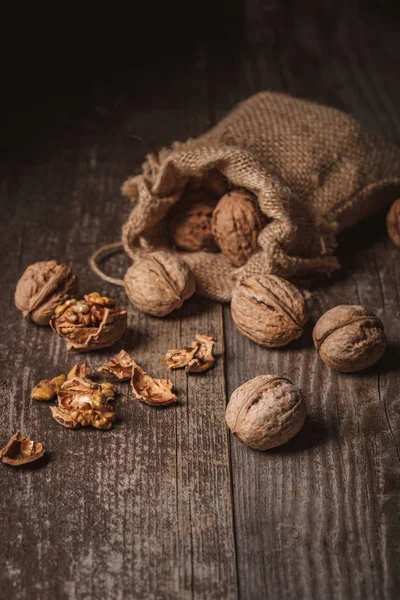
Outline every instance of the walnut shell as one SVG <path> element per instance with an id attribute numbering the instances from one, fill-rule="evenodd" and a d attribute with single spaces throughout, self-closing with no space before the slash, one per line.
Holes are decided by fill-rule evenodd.
<path id="1" fill-rule="evenodd" d="M 60 264 L 53 260 L 35 263 L 27 267 L 17 284 L 15 292 L 15 303 L 17 308 L 22 311 L 24 318 L 30 319 L 39 325 L 48 325 L 56 307 L 77 293 L 78 289 L 78 280 L 76 276 L 72 274 L 71 267 L 64 264 Z"/>
<path id="2" fill-rule="evenodd" d="M 245 264 L 250 256 L 256 251 L 258 235 L 262 227 L 262 217 L 254 202 L 253 194 L 243 189 L 234 189 L 223 196 L 219 201 L 213 213 L 212 220 L 212 232 L 217 244 L 223 253 L 234 266 L 239 267 Z"/>
<path id="3" fill-rule="evenodd" d="M 127 326 L 127 312 L 116 305 L 114 300 L 101 295 L 97 292 L 93 292 L 84 296 L 83 300 L 77 301 L 73 299 L 69 300 L 57 307 L 50 323 L 52 329 L 59 335 L 67 340 L 67 349 L 72 349 L 80 351 L 88 351 L 97 350 L 111 346 L 122 336 Z"/>
<path id="4" fill-rule="evenodd" d="M 388 236 L 395 245 L 400 248 L 400 199 L 397 199 L 392 205 L 387 215 L 386 220 L 386 224 Z"/>
<path id="5" fill-rule="evenodd" d="M 231 311 L 232 317 L 239 331 L 254 342 L 267 347 L 281 347 L 300 337 L 307 319 L 307 306 L 304 298 L 300 291 L 287 281 L 273 275 L 266 276 L 255 276 L 246 280 L 237 287 L 232 293 Z"/>
<path id="6" fill-rule="evenodd" d="M 182 203 L 175 208 L 175 213 L 171 215 L 168 225 L 170 237 L 173 243 L 179 248 L 186 251 L 192 252 L 204 250 L 207 251 L 219 251 L 218 247 L 214 239 L 211 228 L 211 219 L 217 200 L 209 191 L 201 189 L 196 191 L 187 192 L 186 196 L 182 199 Z"/>
<path id="7" fill-rule="evenodd" d="M 341 372 L 354 372 L 367 368 L 375 363 L 383 354 L 387 345 L 387 341 L 382 322 L 371 312 L 361 306 L 345 305 L 339 305 L 329 310 L 323 314 L 316 324 L 313 331 L 313 340 L 320 357 L 327 365 Z"/>
<path id="8" fill-rule="evenodd" d="M 16 434 L 14 434 L 4 448 L 0 450 L 0 454 L 1 462 L 16 467 L 36 461 L 44 455 L 45 451 L 42 443 L 32 441 L 25 437 L 18 431 Z"/>
<path id="9" fill-rule="evenodd" d="M 195 283 L 193 275 L 186 263 L 178 257 L 163 251 L 158 251 L 142 257 L 127 270 L 124 279 L 126 294 L 133 305 L 142 312 L 161 317 L 166 315 L 182 306 L 185 300 L 189 298 L 195 291 Z"/>
<path id="10" fill-rule="evenodd" d="M 271 375 L 262 375 L 248 381 L 235 390 L 232 394 L 226 410 L 226 422 L 233 434 L 253 449 L 262 450 L 270 449 L 284 444 L 297 434 L 303 425 L 306 413 L 305 401 L 301 390 L 291 383 L 288 379 Z"/>

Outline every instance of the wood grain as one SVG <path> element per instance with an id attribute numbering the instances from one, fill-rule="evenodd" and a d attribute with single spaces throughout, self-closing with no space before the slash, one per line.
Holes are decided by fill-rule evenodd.
<path id="1" fill-rule="evenodd" d="M 8 253 L 4 271 L 4 298 L 7 304 L 2 315 L 2 372 L 0 438 L 3 443 L 17 428 L 43 442 L 48 451 L 46 461 L 26 469 L 1 468 L 2 590 L 6 597 L 31 598 L 235 598 L 236 583 L 228 435 L 224 426 L 225 392 L 221 308 L 206 301 L 192 300 L 181 313 L 161 320 L 129 312 L 129 329 L 122 344 L 146 370 L 161 378 L 170 375 L 165 366 L 158 365 L 168 348 L 178 348 L 190 342 L 196 332 L 215 336 L 219 358 L 211 372 L 188 377 L 182 372 L 174 372 L 172 377 L 180 400 L 176 406 L 154 410 L 131 397 L 128 384 L 119 384 L 116 427 L 108 433 L 94 430 L 67 431 L 52 420 L 48 406 L 29 400 L 30 388 L 41 379 L 67 370 L 79 358 L 66 351 L 65 343 L 46 328 L 39 328 L 22 320 L 12 301 L 13 288 L 24 267 L 35 261 L 52 258 L 69 262 L 80 276 L 84 293 L 96 289 L 116 297 L 122 306 L 128 305 L 123 290 L 101 282 L 88 270 L 88 255 L 102 243 L 116 240 L 129 206 L 117 193 L 124 178 L 139 168 L 144 146 L 162 145 L 207 129 L 208 110 L 204 95 L 204 60 L 201 53 L 189 67 L 195 84 L 189 91 L 179 78 L 155 100 L 151 109 L 139 106 L 136 113 L 123 105 L 99 131 L 82 133 L 84 145 L 80 146 L 75 133 L 58 148 L 30 157 L 21 164 L 19 173 L 9 173 L 4 217 L 10 225 L 2 238 Z M 87 356 L 88 361 L 96 368 L 116 352 L 108 350 Z M 107 268 L 122 268 L 122 258 Z"/>
<path id="2" fill-rule="evenodd" d="M 61 106 L 49 120 L 49 132 L 29 141 L 23 129 L 13 145 L 20 147 L 0 167 L 2 287 L 0 351 L 0 446 L 18 429 L 44 443 L 48 451 L 46 460 L 18 470 L 0 465 L 1 597 L 20 599 L 234 599 L 397 599 L 400 593 L 399 500 L 400 462 L 400 354 L 399 253 L 386 238 L 383 214 L 342 236 L 339 254 L 344 268 L 309 298 L 311 316 L 303 337 L 286 349 L 270 350 L 258 347 L 236 332 L 228 308 L 194 297 L 176 314 L 161 320 L 129 311 L 129 330 L 115 350 L 123 346 L 154 376 L 167 376 L 167 369 L 158 363 L 167 349 L 190 343 L 196 331 L 216 337 L 218 358 L 211 372 L 187 377 L 180 371 L 171 374 L 180 399 L 178 405 L 157 411 L 131 398 L 126 385 L 119 384 L 116 427 L 110 432 L 64 430 L 51 419 L 48 407 L 28 399 L 33 384 L 66 370 L 78 359 L 53 332 L 24 322 L 12 302 L 16 280 L 29 263 L 50 258 L 67 261 L 81 277 L 83 292 L 98 289 L 128 304 L 123 290 L 102 283 L 88 270 L 88 255 L 101 244 L 116 240 L 130 207 L 117 190 L 126 176 L 138 171 L 146 153 L 204 131 L 242 99 L 263 88 L 281 90 L 322 101 L 343 109 L 400 144 L 399 101 L 396 58 L 400 46 L 394 24 L 344 2 L 331 6 L 250 0 L 235 3 L 235 19 L 244 15 L 242 23 L 226 24 L 226 39 L 190 44 L 190 52 L 152 62 L 148 74 L 136 69 L 78 112 Z M 228 434 L 224 421 L 225 399 L 243 382 L 263 372 L 284 375 L 304 389 L 309 413 L 303 430 L 287 446 L 263 453 L 252 451 Z M 335 374 L 318 360 L 311 341 L 312 324 L 325 309 L 344 302 L 365 304 L 383 319 L 391 344 L 383 360 L 363 374 Z M 108 360 L 114 352 L 106 350 L 87 358 L 96 367 Z M 121 274 L 129 261 L 115 256 L 106 267 Z"/>
<path id="3" fill-rule="evenodd" d="M 224 309 L 228 395 L 243 382 L 257 375 L 269 373 L 287 377 L 300 386 L 306 395 L 309 416 L 301 433 L 286 446 L 268 453 L 258 453 L 247 448 L 236 439 L 232 439 L 232 467 L 239 590 L 240 598 L 394 598 L 399 590 L 398 568 L 399 510 L 399 430 L 397 382 L 400 363 L 398 353 L 398 295 L 397 274 L 398 252 L 386 239 L 383 214 L 343 238 L 341 257 L 344 268 L 329 285 L 315 292 L 310 299 L 311 315 L 305 334 L 300 341 L 283 350 L 262 349 L 240 336 L 232 322 L 228 306 Z M 369 41 L 355 40 L 344 22 L 337 32 L 339 44 L 331 57 L 323 33 L 306 38 L 307 20 L 290 21 L 294 26 L 288 37 L 287 15 L 278 10 L 269 14 L 270 19 L 251 17 L 258 23 L 256 40 L 230 70 L 229 86 L 217 89 L 214 107 L 217 120 L 224 113 L 227 100 L 233 105 L 244 96 L 264 88 L 282 89 L 291 93 L 324 101 L 345 109 L 385 135 L 384 120 L 390 118 L 391 138 L 400 141 L 396 120 L 392 118 L 390 91 L 384 89 L 375 66 L 373 84 L 365 62 L 369 57 Z M 390 348 L 384 359 L 375 367 L 362 374 L 342 375 L 329 370 L 317 357 L 311 341 L 312 324 L 325 310 L 339 303 L 358 303 L 366 305 L 382 318 L 389 331 Z M 223 67 L 214 67 L 214 80 L 221 80 Z M 388 55 L 383 55 L 379 65 L 391 63 Z"/>

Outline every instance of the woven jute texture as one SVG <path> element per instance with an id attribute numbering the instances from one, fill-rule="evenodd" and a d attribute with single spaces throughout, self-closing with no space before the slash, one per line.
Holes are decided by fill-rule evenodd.
<path id="1" fill-rule="evenodd" d="M 273 273 L 286 278 L 311 277 L 318 273 L 329 273 L 339 267 L 335 254 L 337 232 L 355 224 L 400 196 L 400 150 L 386 143 L 377 135 L 367 131 L 355 120 L 341 111 L 278 93 L 262 92 L 243 102 L 206 134 L 183 143 L 174 143 L 170 149 L 162 149 L 158 155 L 149 155 L 143 165 L 142 173 L 125 181 L 121 191 L 133 201 L 134 206 L 122 232 L 122 242 L 126 251 L 134 260 L 144 252 L 162 248 L 175 252 L 165 234 L 165 218 L 170 208 L 179 201 L 189 180 L 194 177 L 205 177 L 212 170 L 222 173 L 230 185 L 247 188 L 255 194 L 261 211 L 269 218 L 258 239 L 260 249 L 240 268 L 233 267 L 221 253 L 178 252 L 193 270 L 199 293 L 221 301 L 229 301 L 234 287 L 241 281 L 255 274 Z"/>

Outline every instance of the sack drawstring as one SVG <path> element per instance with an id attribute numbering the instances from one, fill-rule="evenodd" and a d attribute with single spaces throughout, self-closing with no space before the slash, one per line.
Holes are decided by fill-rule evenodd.
<path id="1" fill-rule="evenodd" d="M 106 275 L 99 267 L 98 264 L 110 256 L 123 250 L 123 246 L 121 242 L 114 242 L 116 243 L 107 244 L 102 246 L 93 253 L 89 260 L 90 266 L 95 273 L 103 280 L 118 286 L 124 287 L 124 281 L 120 279 Z"/>

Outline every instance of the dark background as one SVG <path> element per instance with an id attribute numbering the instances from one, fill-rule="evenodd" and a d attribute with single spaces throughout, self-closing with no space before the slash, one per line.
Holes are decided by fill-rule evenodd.
<path id="1" fill-rule="evenodd" d="M 145 106 L 154 95 L 160 96 L 171 78 L 186 77 L 190 87 L 190 72 L 186 71 L 196 53 L 203 50 L 210 65 L 232 67 L 239 56 L 249 47 L 279 55 L 282 30 L 294 46 L 301 37 L 302 49 L 297 62 L 310 72 L 321 69 L 334 48 L 340 48 L 344 28 L 355 33 L 375 22 L 384 25 L 388 36 L 395 39 L 398 29 L 400 10 L 397 3 L 375 0 L 361 2 L 325 1 L 234 0 L 227 2 L 206 0 L 198 3 L 178 2 L 138 3 L 101 9 L 97 6 L 73 8 L 67 5 L 49 10 L 36 6 L 27 8 L 18 4 L 3 15 L 1 43 L 2 65 L 2 149 L 15 151 L 48 136 L 68 133 L 76 124 L 76 119 L 93 118 L 93 106 L 108 106 L 121 97 L 133 107 Z M 380 35 L 370 43 L 385 44 Z M 315 97 L 315 91 L 305 89 L 305 96 Z M 395 53 L 393 60 L 400 61 L 400 53 Z"/>

